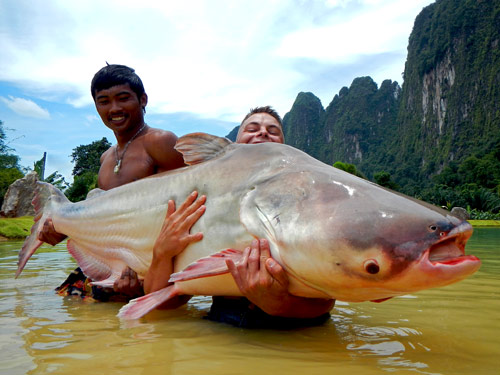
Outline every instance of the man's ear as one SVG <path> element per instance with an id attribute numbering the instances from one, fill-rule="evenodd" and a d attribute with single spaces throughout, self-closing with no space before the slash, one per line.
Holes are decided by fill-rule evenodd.
<path id="1" fill-rule="evenodd" d="M 148 101 L 148 97 L 146 93 L 143 93 L 140 99 L 140 103 L 143 110 L 145 113 L 145 109 L 147 105 Z"/>

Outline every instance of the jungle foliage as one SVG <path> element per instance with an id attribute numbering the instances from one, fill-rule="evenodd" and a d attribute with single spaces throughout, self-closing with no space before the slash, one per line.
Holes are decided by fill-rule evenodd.
<path id="1" fill-rule="evenodd" d="M 0 119 L 0 206 L 2 205 L 4 198 L 5 194 L 12 183 L 18 179 L 23 177 L 24 175 L 19 164 L 19 157 L 14 153 L 14 149 L 8 146 L 7 138 L 3 124 L 3 123 Z"/>
<path id="2" fill-rule="evenodd" d="M 470 0 L 438 0 L 422 10 L 416 18 L 409 42 L 403 87 L 387 79 L 378 87 L 371 77 L 361 77 L 354 79 L 350 87 L 343 87 L 325 110 L 319 99 L 311 93 L 299 93 L 290 112 L 283 117 L 286 142 L 329 164 L 339 160 L 353 165 L 369 179 L 389 188 L 447 207 L 462 206 L 472 212 L 489 212 L 493 215 L 499 213 L 500 185 L 500 1 Z"/>
<path id="3" fill-rule="evenodd" d="M 89 191 L 98 187 L 98 174 L 100 166 L 100 157 L 112 144 L 104 137 L 100 140 L 86 145 L 81 145 L 73 149 L 73 153 L 71 155 L 74 164 L 73 173 L 74 179 L 73 183 L 65 192 L 65 194 L 71 201 L 76 202 L 85 199 Z"/>

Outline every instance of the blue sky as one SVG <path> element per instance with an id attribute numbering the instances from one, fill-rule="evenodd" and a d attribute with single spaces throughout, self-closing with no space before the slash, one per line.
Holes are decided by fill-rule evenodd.
<path id="1" fill-rule="evenodd" d="M 298 93 L 310 91 L 320 98 L 325 108 L 343 86 L 349 86 L 355 77 L 370 76 L 379 84 L 385 79 L 397 80 L 401 86 L 408 41 L 414 20 L 422 8 L 434 2 L 430 0 L 253 0 L 160 1 L 102 0 L 73 1 L 61 0 L 0 0 L 0 117 L 6 129 L 9 144 L 21 158 L 21 166 L 30 167 L 47 152 L 46 174 L 58 171 L 71 181 L 72 166 L 70 155 L 75 147 L 106 137 L 114 144 L 114 136 L 101 122 L 95 110 L 89 88 L 92 77 L 107 62 L 127 65 L 134 68 L 142 79 L 149 97 L 146 118 L 148 125 L 172 131 L 178 136 L 199 130 L 224 137 L 238 124 L 251 107 L 270 104 L 282 115 L 289 111 Z"/>

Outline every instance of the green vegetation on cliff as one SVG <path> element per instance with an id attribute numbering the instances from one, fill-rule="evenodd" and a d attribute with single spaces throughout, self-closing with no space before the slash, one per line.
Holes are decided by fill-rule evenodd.
<path id="1" fill-rule="evenodd" d="M 287 143 L 299 148 L 330 165 L 338 161 L 354 164 L 367 177 L 379 183 L 442 206 L 463 206 L 474 214 L 475 210 L 497 213 L 500 209 L 500 0 L 439 0 L 425 8 L 417 17 L 410 37 L 402 89 L 396 82 L 384 81 L 379 88 L 370 77 L 355 78 L 350 87 L 342 88 L 323 113 L 321 103 L 312 93 L 300 93 L 290 112 L 284 116 L 284 126 Z"/>
<path id="2" fill-rule="evenodd" d="M 405 66 L 401 105 L 399 110 L 397 124 L 398 130 L 394 145 L 395 166 L 392 171 L 409 192 L 418 189 L 452 162 L 460 163 L 472 155 L 482 156 L 493 149 L 500 139 L 500 2 L 480 0 L 440 0 L 423 9 L 416 19 L 409 41 L 407 62 Z"/>

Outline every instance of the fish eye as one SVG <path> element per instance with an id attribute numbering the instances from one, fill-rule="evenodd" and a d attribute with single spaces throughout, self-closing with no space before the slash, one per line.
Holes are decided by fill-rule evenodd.
<path id="1" fill-rule="evenodd" d="M 380 270 L 380 268 L 376 260 L 372 259 L 370 259 L 366 261 L 365 260 L 364 267 L 366 271 L 367 272 L 371 274 L 377 274 Z"/>
<path id="2" fill-rule="evenodd" d="M 437 226 L 435 225 L 430 225 L 429 228 L 431 231 L 436 231 L 437 230 Z"/>

